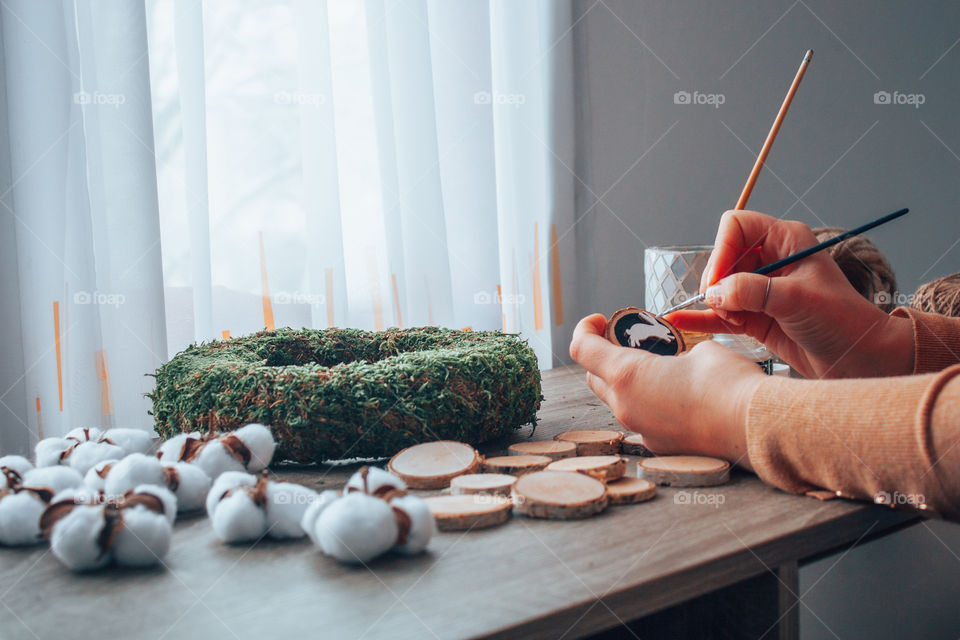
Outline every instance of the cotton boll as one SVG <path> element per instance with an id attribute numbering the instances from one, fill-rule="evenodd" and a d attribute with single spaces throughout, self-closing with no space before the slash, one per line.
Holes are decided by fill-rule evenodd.
<path id="1" fill-rule="evenodd" d="M 215 479 L 225 472 L 230 471 L 245 471 L 242 461 L 231 455 L 221 442 L 214 440 L 208 442 L 200 451 L 199 455 L 194 459 L 193 463 L 199 466 L 210 478 Z"/>
<path id="2" fill-rule="evenodd" d="M 206 499 L 206 509 L 208 516 L 212 518 L 217 505 L 224 494 L 229 490 L 238 487 L 252 487 L 256 484 L 257 478 L 253 475 L 242 472 L 226 472 L 214 480 Z"/>
<path id="3" fill-rule="evenodd" d="M 92 467 L 98 463 L 106 460 L 123 458 L 126 455 L 123 449 L 118 446 L 104 442 L 88 441 L 90 442 L 82 442 L 75 447 L 67 458 L 67 461 L 70 467 L 84 474 Z"/>
<path id="4" fill-rule="evenodd" d="M 0 500 L 0 545 L 11 546 L 22 546 L 36 544 L 42 540 L 39 521 L 47 505 L 32 493 L 27 491 L 8 495 Z"/>
<path id="5" fill-rule="evenodd" d="M 0 471 L 5 468 L 15 472 L 22 477 L 27 471 L 31 470 L 35 467 L 29 460 L 22 456 L 16 455 L 7 455 L 0 457 Z M 10 487 L 10 483 L 0 485 L 0 487 Z"/>
<path id="6" fill-rule="evenodd" d="M 316 492 L 304 486 L 295 483 L 271 482 L 267 486 L 266 519 L 267 532 L 269 537 L 277 539 L 302 537 L 305 533 L 300 524 L 305 511 L 318 497 Z"/>
<path id="7" fill-rule="evenodd" d="M 181 433 L 163 442 L 159 448 L 160 460 L 167 464 L 172 464 L 180 461 L 180 454 L 183 449 L 184 445 L 188 439 L 199 439 L 195 434 Z"/>
<path id="8" fill-rule="evenodd" d="M 169 550 L 172 534 L 172 525 L 164 514 L 159 514 L 143 506 L 137 506 L 123 510 L 123 525 L 118 529 L 111 548 L 112 556 L 116 563 L 122 566 L 139 567 L 150 566 L 160 562 Z"/>
<path id="9" fill-rule="evenodd" d="M 99 440 L 102 435 L 102 433 L 100 429 L 94 427 L 90 428 L 84 428 L 76 428 L 70 431 L 66 434 L 65 438 L 75 440 L 80 442 L 93 441 Z"/>
<path id="10" fill-rule="evenodd" d="M 104 484 L 104 490 L 107 495 L 116 496 L 121 495 L 139 485 L 144 484 L 166 486 L 166 482 L 163 469 L 163 465 L 157 458 L 139 453 L 135 453 L 127 456 L 111 468 Z"/>
<path id="11" fill-rule="evenodd" d="M 95 491 L 104 491 L 105 483 L 105 478 L 110 472 L 111 468 L 120 461 L 116 459 L 111 459 L 96 464 L 88 470 L 84 477 L 84 485 Z"/>
<path id="12" fill-rule="evenodd" d="M 301 521 L 301 527 L 315 545 L 320 545 L 316 537 L 316 523 L 323 510 L 340 497 L 339 492 L 332 490 L 325 490 L 314 499 L 304 512 Z"/>
<path id="13" fill-rule="evenodd" d="M 256 505 L 246 492 L 241 489 L 232 493 L 217 504 L 211 519 L 212 527 L 216 536 L 225 543 L 235 543 L 255 540 L 262 536 L 266 528 L 266 515 L 263 509 Z"/>
<path id="14" fill-rule="evenodd" d="M 232 432 L 247 446 L 251 454 L 250 460 L 246 466 L 246 470 L 253 473 L 258 472 L 267 467 L 272 460 L 275 449 L 275 441 L 269 428 L 259 423 L 251 423 Z"/>
<path id="15" fill-rule="evenodd" d="M 365 467 L 353 474 L 346 484 L 345 488 L 345 492 L 358 491 L 365 491 L 370 494 L 374 494 L 379 490 L 385 487 L 392 487 L 401 490 L 405 490 L 406 486 L 402 479 L 401 479 L 385 469 L 374 467 Z M 364 483 L 364 472 L 366 475 L 366 483 Z"/>
<path id="16" fill-rule="evenodd" d="M 67 467 L 53 466 L 51 467 L 39 467 L 24 473 L 22 485 L 26 487 L 49 489 L 54 495 L 64 490 L 83 486 L 83 477 L 77 470 Z"/>
<path id="17" fill-rule="evenodd" d="M 65 489 L 58 492 L 54 495 L 49 504 L 53 504 L 61 502 L 72 502 L 76 504 L 87 505 L 99 505 L 103 502 L 101 494 L 85 485 L 78 486 Z"/>
<path id="18" fill-rule="evenodd" d="M 100 438 L 105 439 L 122 448 L 127 454 L 136 453 L 149 454 L 153 449 L 154 441 L 152 433 L 141 429 L 119 428 L 114 428 L 106 431 Z"/>
<path id="19" fill-rule="evenodd" d="M 138 485 L 133 490 L 133 494 L 144 494 L 153 496 L 159 499 L 163 505 L 163 516 L 168 520 L 171 526 L 175 522 L 177 511 L 177 498 L 171 491 L 162 486 L 150 485 Z"/>
<path id="20" fill-rule="evenodd" d="M 199 467 L 183 462 L 168 466 L 174 470 L 178 478 L 178 485 L 174 491 L 178 502 L 178 510 L 182 513 L 202 509 L 211 486 L 211 481 L 208 475 Z"/>
<path id="21" fill-rule="evenodd" d="M 77 440 L 69 440 L 65 438 L 52 437 L 46 438 L 38 442 L 35 448 L 35 462 L 37 467 L 44 467 L 53 466 L 61 464 L 61 457 L 65 451 L 70 449 L 77 444 Z"/>
<path id="22" fill-rule="evenodd" d="M 54 555 L 70 569 L 76 571 L 92 570 L 106 565 L 110 559 L 110 553 L 102 553 L 98 541 L 98 537 L 105 524 L 102 506 L 77 506 L 54 526 L 50 539 L 51 549 Z"/>
<path id="23" fill-rule="evenodd" d="M 424 550 L 435 531 L 435 520 L 425 501 L 417 496 L 409 495 L 395 498 L 390 501 L 390 505 L 405 512 L 410 518 L 411 522 L 405 543 L 396 545 L 394 550 L 406 554 L 417 554 Z"/>
<path id="24" fill-rule="evenodd" d="M 321 549 L 326 553 L 341 561 L 355 563 L 364 563 L 389 550 L 396 542 L 398 534 L 398 527 L 392 508 L 384 500 L 359 492 L 353 492 L 345 495 L 325 508 L 318 518 L 316 535 Z"/>

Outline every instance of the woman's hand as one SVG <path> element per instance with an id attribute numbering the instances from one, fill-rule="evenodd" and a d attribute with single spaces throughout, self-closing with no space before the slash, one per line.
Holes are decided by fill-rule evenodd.
<path id="1" fill-rule="evenodd" d="M 722 216 L 713 252 L 703 275 L 701 290 L 706 292 L 707 311 L 680 311 L 669 315 L 668 320 L 681 329 L 717 333 L 743 333 L 757 339 L 806 377 L 861 377 L 912 374 L 914 350 L 912 325 L 909 319 L 890 316 L 860 295 L 852 286 L 826 251 L 815 254 L 767 276 L 752 274 L 752 270 L 817 244 L 813 231 L 801 222 L 781 220 L 753 211 L 727 211 Z"/>
<path id="2" fill-rule="evenodd" d="M 644 351 L 614 345 L 603 337 L 607 321 L 603 315 L 595 314 L 581 320 L 575 329 L 570 347 L 570 356 L 588 370 L 587 382 L 596 395 L 610 407 L 618 421 L 629 430 L 642 432 L 645 446 L 658 453 L 701 454 L 728 459 L 750 469 L 746 454 L 746 413 L 753 391 L 768 378 L 756 364 L 715 343 L 705 342 L 678 356 L 657 356 Z"/>

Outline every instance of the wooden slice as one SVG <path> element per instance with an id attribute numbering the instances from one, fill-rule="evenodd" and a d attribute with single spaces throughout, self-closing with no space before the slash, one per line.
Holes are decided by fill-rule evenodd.
<path id="1" fill-rule="evenodd" d="M 719 485 L 729 481 L 730 463 L 724 460 L 707 457 L 695 456 L 663 456 L 644 459 L 638 462 L 638 476 L 647 479 L 656 484 L 678 487 L 698 487 Z"/>
<path id="2" fill-rule="evenodd" d="M 622 505 L 639 503 L 653 498 L 656 493 L 656 485 L 648 480 L 642 478 L 628 477 L 624 477 L 607 484 L 608 501 L 610 505 Z"/>
<path id="3" fill-rule="evenodd" d="M 574 430 L 555 435 L 555 440 L 574 443 L 577 447 L 577 456 L 584 456 L 609 455 L 620 453 L 620 444 L 624 436 L 623 432 L 612 430 Z"/>
<path id="4" fill-rule="evenodd" d="M 661 355 L 676 355 L 686 350 L 684 339 L 679 330 L 667 321 L 645 310 L 635 307 L 629 307 L 615 312 L 608 321 L 604 336 L 614 344 L 626 347 L 639 349 Z"/>
<path id="5" fill-rule="evenodd" d="M 603 456 L 581 456 L 561 460 L 550 463 L 546 470 L 557 471 L 576 472 L 588 475 L 607 482 L 611 482 L 622 478 L 625 474 L 626 465 L 624 459 L 617 455 L 605 455 Z"/>
<path id="6" fill-rule="evenodd" d="M 685 350 L 690 350 L 695 345 L 712 339 L 714 334 L 701 332 L 687 331 L 680 329 L 679 332 L 684 342 Z"/>
<path id="7" fill-rule="evenodd" d="M 452 479 L 450 485 L 451 494 L 456 495 L 487 494 L 494 495 L 509 496 L 513 485 L 518 478 L 512 475 L 496 473 L 480 473 L 460 476 Z"/>
<path id="8" fill-rule="evenodd" d="M 467 444 L 453 441 L 436 441 L 416 445 L 403 449 L 392 458 L 388 465 L 389 470 L 403 479 L 409 488 L 418 489 L 436 489 L 448 487 L 451 479 L 457 476 L 475 472 L 479 467 L 481 458 L 477 451 Z"/>
<path id="9" fill-rule="evenodd" d="M 606 488 L 603 482 L 584 474 L 548 470 L 527 474 L 518 479 L 513 489 L 513 501 L 517 511 L 531 517 L 562 520 L 586 518 L 601 512 L 605 509 L 608 503 Z"/>
<path id="10" fill-rule="evenodd" d="M 621 453 L 629 455 L 633 455 L 645 457 L 650 457 L 655 455 L 647 449 L 643 442 L 642 434 L 632 434 L 625 437 L 624 438 L 621 444 Z"/>
<path id="11" fill-rule="evenodd" d="M 547 456 L 533 455 L 509 455 L 485 458 L 482 464 L 483 470 L 488 473 L 495 473 L 510 474 L 515 476 L 519 476 L 528 473 L 542 470 L 548 466 L 553 460 Z"/>
<path id="12" fill-rule="evenodd" d="M 439 531 L 454 531 L 480 529 L 500 525 L 507 521 L 511 514 L 512 503 L 510 499 L 501 496 L 481 495 L 449 495 L 425 498 L 429 509 L 434 516 Z"/>
<path id="13" fill-rule="evenodd" d="M 547 456 L 553 460 L 557 460 L 575 456 L 577 455 L 577 448 L 576 443 L 556 440 L 553 441 L 548 440 L 544 441 L 531 441 L 516 443 L 508 446 L 508 455 L 528 455 Z"/>

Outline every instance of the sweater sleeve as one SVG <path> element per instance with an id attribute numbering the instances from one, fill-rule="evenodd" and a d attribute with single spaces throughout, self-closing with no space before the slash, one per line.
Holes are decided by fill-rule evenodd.
<path id="1" fill-rule="evenodd" d="M 815 494 L 827 491 L 835 495 L 932 509 L 951 519 L 960 520 L 960 377 L 960 364 L 937 373 L 897 377 L 822 381 L 772 378 L 759 387 L 751 399 L 748 413 L 747 438 L 749 460 L 762 480 L 790 492 Z M 917 370 L 945 362 L 931 353 L 921 353 L 921 337 L 918 341 Z M 926 315 L 907 312 L 913 319 L 918 337 L 927 330 Z M 960 338 L 950 344 L 960 346 Z"/>
<path id="2" fill-rule="evenodd" d="M 933 313 L 923 312 L 900 306 L 892 312 L 893 316 L 910 318 L 913 328 L 915 348 L 914 373 L 925 373 L 939 371 L 949 366 L 960 363 L 960 318 L 954 318 Z"/>

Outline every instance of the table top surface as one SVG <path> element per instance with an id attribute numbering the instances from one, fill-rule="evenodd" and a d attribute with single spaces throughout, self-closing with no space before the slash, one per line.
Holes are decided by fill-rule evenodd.
<path id="1" fill-rule="evenodd" d="M 749 474 L 735 471 L 729 484 L 715 488 L 685 489 L 658 488 L 658 496 L 648 503 L 608 508 L 603 514 L 583 521 L 545 521 L 516 516 L 503 526 L 485 530 L 437 534 L 424 555 L 410 557 L 388 554 L 365 566 L 346 566 L 324 556 L 306 540 L 227 546 L 216 541 L 207 518 L 197 515 L 177 521 L 172 547 L 162 566 L 147 570 L 113 570 L 79 575 L 70 573 L 43 547 L 0 550 L 0 637 L 114 637 L 133 638 L 247 638 L 303 636 L 333 638 L 578 637 L 645 615 L 792 561 L 842 547 L 909 522 L 914 516 L 886 508 L 843 500 L 823 501 L 778 492 Z M 581 428 L 619 428 L 608 409 L 590 391 L 579 368 L 544 372 L 544 402 L 533 439 L 550 439 L 559 432 Z M 317 488 L 339 488 L 358 465 L 279 468 L 278 476 Z M 524 427 L 511 439 L 484 448 L 487 454 L 503 451 L 510 442 L 530 438 L 531 427 Z M 636 474 L 632 458 L 627 473 Z"/>

